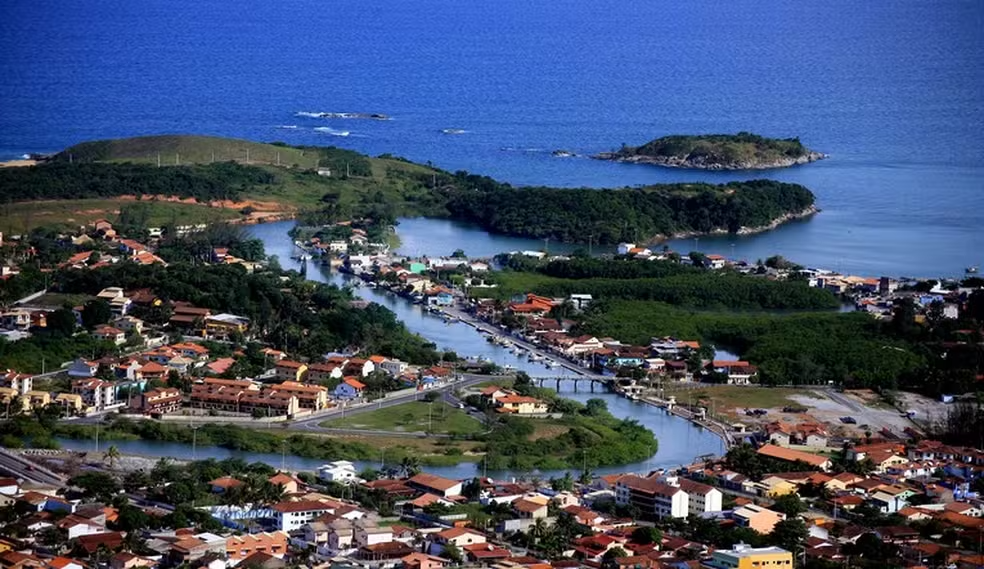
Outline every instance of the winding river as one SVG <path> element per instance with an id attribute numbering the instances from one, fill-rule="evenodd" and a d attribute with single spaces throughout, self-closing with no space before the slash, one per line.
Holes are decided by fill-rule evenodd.
<path id="1" fill-rule="evenodd" d="M 500 365 L 509 365 L 537 377 L 560 377 L 559 392 L 565 397 L 583 402 L 593 397 L 605 400 L 610 411 L 617 417 L 634 419 L 654 432 L 659 442 L 659 449 L 649 460 L 634 464 L 596 469 L 597 473 L 636 472 L 691 463 L 698 456 L 711 453 L 720 454 L 723 450 L 722 442 L 716 435 L 655 407 L 630 400 L 599 388 L 593 393 L 583 381 L 575 388 L 575 382 L 562 379 L 571 376 L 572 372 L 559 368 L 550 369 L 517 357 L 504 348 L 489 343 L 471 327 L 460 323 L 448 323 L 400 297 L 368 287 L 360 286 L 353 289 L 359 297 L 387 306 L 412 331 L 434 342 L 439 348 L 452 350 L 462 356 L 488 358 Z M 408 254 L 449 254 L 459 246 L 472 256 L 488 256 L 505 251 L 542 248 L 542 242 L 495 236 L 474 228 L 440 220 L 414 219 L 402 221 L 398 231 L 402 242 L 399 251 Z M 190 445 L 155 441 L 113 441 L 123 453 L 186 459 L 210 457 L 220 459 L 233 456 L 278 466 L 283 462 L 290 469 L 313 470 L 327 461 L 287 455 L 241 452 L 215 447 L 199 447 L 194 455 Z M 277 256 L 284 268 L 299 268 L 299 264 L 291 258 L 293 244 L 287 233 L 295 222 L 287 221 L 250 227 L 253 235 L 263 240 L 268 254 Z M 425 467 L 428 472 L 452 478 L 464 478 L 483 473 L 482 463 L 465 462 L 451 467 Z M 308 279 L 345 285 L 350 282 L 350 277 L 309 264 Z M 92 441 L 60 440 L 64 449 L 92 450 Z M 503 478 L 530 473 L 487 471 L 488 476 Z M 357 468 L 380 467 L 381 461 L 357 463 Z M 545 476 L 563 476 L 563 471 L 537 473 Z M 557 386 L 554 382 L 548 382 L 547 387 Z"/>

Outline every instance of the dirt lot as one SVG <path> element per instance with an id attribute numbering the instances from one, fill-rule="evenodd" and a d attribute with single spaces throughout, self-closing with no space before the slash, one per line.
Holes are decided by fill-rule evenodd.
<path id="1" fill-rule="evenodd" d="M 946 412 L 945 404 L 913 393 L 897 393 L 900 408 L 914 413 L 914 422 L 897 409 L 883 402 L 879 396 L 869 390 L 852 390 L 841 392 L 831 389 L 740 387 L 736 386 L 704 386 L 689 393 L 690 400 L 701 400 L 715 413 L 751 426 L 758 426 L 778 420 L 791 424 L 810 423 L 824 423 L 831 435 L 845 437 L 863 437 L 867 431 L 876 436 L 884 429 L 901 436 L 906 428 L 922 430 L 923 425 L 938 421 Z M 783 412 L 783 407 L 800 406 L 808 408 L 804 413 Z M 688 401 L 688 393 L 682 392 L 675 394 L 679 402 Z M 764 415 L 747 415 L 746 410 L 765 409 Z M 851 417 L 857 422 L 849 425 L 841 421 L 841 417 Z"/>

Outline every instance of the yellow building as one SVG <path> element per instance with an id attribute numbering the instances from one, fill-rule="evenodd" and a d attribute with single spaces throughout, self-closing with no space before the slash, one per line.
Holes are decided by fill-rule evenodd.
<path id="1" fill-rule="evenodd" d="M 732 550 L 719 550 L 714 552 L 712 557 L 706 564 L 716 569 L 759 569 L 763 568 L 776 569 L 793 569 L 793 556 L 791 552 L 778 547 L 753 548 L 743 544 L 736 544 Z"/>
<path id="2" fill-rule="evenodd" d="M 81 395 L 70 393 L 59 393 L 55 398 L 54 403 L 63 407 L 66 415 L 71 416 L 76 415 L 81 413 L 84 407 L 83 401 Z"/>
<path id="3" fill-rule="evenodd" d="M 51 403 L 51 398 L 50 393 L 42 391 L 29 391 L 24 396 L 29 402 L 30 407 L 33 408 L 45 407 Z"/>
<path id="4" fill-rule="evenodd" d="M 1 412 L 8 413 L 12 415 L 21 413 L 30 409 L 30 404 L 29 399 L 25 397 L 21 397 L 17 390 L 13 388 L 0 387 L 0 406 L 2 406 Z"/>
<path id="5" fill-rule="evenodd" d="M 763 483 L 766 487 L 764 494 L 766 497 L 773 498 L 789 494 L 797 493 L 797 485 L 787 480 L 773 478 L 767 481 L 763 480 Z"/>

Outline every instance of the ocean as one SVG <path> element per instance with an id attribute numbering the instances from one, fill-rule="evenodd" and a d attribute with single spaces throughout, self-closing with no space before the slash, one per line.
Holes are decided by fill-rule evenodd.
<path id="1" fill-rule="evenodd" d="M 964 1 L 871 3 L 695 2 L 526 2 L 292 0 L 249 4 L 224 0 L 178 3 L 160 0 L 46 1 L 7 0 L 0 28 L 0 158 L 54 151 L 83 140 L 160 133 L 197 133 L 301 144 L 337 145 L 373 154 L 391 153 L 451 170 L 466 169 L 522 185 L 616 187 L 665 182 L 769 177 L 803 184 L 815 191 L 822 214 L 758 236 L 708 238 L 694 244 L 702 249 L 752 259 L 777 253 L 806 264 L 872 275 L 957 276 L 984 261 L 984 2 Z M 830 154 L 828 161 L 778 171 L 716 173 L 598 162 L 584 155 L 673 133 L 735 132 L 743 130 L 776 137 L 799 137 L 809 147 Z M 384 113 L 392 120 L 298 116 L 302 112 Z M 569 159 L 550 155 L 558 148 L 580 155 Z M 689 251 L 689 241 L 673 246 Z"/>

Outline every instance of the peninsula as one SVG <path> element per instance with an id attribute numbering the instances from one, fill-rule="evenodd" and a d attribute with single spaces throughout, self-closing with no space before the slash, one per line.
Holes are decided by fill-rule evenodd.
<path id="1" fill-rule="evenodd" d="M 796 138 L 780 139 L 768 138 L 746 132 L 736 134 L 672 135 L 659 138 L 637 147 L 623 146 L 618 151 L 598 153 L 593 158 L 621 162 L 647 164 L 678 168 L 714 170 L 752 170 L 781 168 L 812 162 L 826 158 L 825 154 L 808 149 Z"/>
<path id="2" fill-rule="evenodd" d="M 137 202 L 148 222 L 158 226 L 179 219 L 192 223 L 219 221 L 247 223 L 297 217 L 316 225 L 340 219 L 368 217 L 390 226 L 398 217 L 442 217 L 473 223 L 491 232 L 529 238 L 601 244 L 656 241 L 672 237 L 729 232 L 739 234 L 764 230 L 815 213 L 814 195 L 804 186 L 768 180 L 754 180 L 724 184 L 684 183 L 604 190 L 591 188 L 517 187 L 488 177 L 462 172 L 451 172 L 388 155 L 371 157 L 340 148 L 267 144 L 223 138 L 181 135 L 141 137 L 78 144 L 33 167 L 0 169 L 0 198 L 9 204 L 5 232 L 25 232 L 39 225 L 75 225 L 113 216 Z"/>

